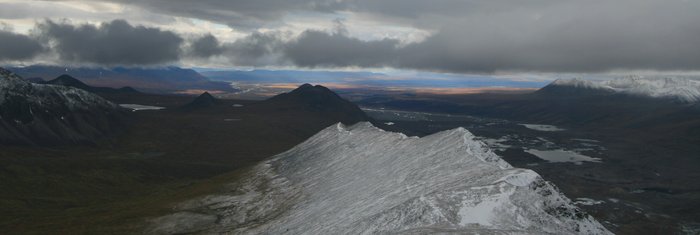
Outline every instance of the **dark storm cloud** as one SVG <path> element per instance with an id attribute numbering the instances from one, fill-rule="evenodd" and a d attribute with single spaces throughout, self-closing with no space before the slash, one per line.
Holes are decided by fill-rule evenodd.
<path id="1" fill-rule="evenodd" d="M 16 34 L 12 32 L 0 30 L 0 61 L 11 60 L 25 60 L 30 59 L 34 57 L 44 51 L 44 46 L 37 40 L 28 36 L 20 34 Z"/>
<path id="2" fill-rule="evenodd" d="M 220 44 L 217 38 L 210 34 L 201 37 L 196 39 L 191 43 L 189 52 L 193 56 L 198 57 L 202 57 L 204 58 L 209 57 L 223 53 L 223 49 Z"/>
<path id="3" fill-rule="evenodd" d="M 277 32 L 267 32 L 269 33 L 254 32 L 245 37 L 239 39 L 232 42 L 222 43 L 215 37 L 211 35 L 207 35 L 193 40 L 188 49 L 189 55 L 195 58 L 203 59 L 216 56 L 223 56 L 234 65 L 249 66 L 257 66 L 278 65 L 283 62 L 281 58 L 282 48 L 284 44 L 281 33 Z"/>
<path id="4" fill-rule="evenodd" d="M 239 39 L 232 43 L 223 44 L 224 55 L 227 56 L 232 63 L 237 65 L 254 66 L 279 65 L 284 62 L 280 58 L 281 50 L 284 42 L 280 33 L 271 32 L 269 33 L 265 33 L 255 32 L 243 38 Z"/>
<path id="5" fill-rule="evenodd" d="M 346 67 L 350 66 L 367 67 L 377 67 L 392 64 L 396 58 L 396 48 L 400 41 L 390 39 L 386 39 L 374 41 L 363 41 L 359 39 L 348 37 L 346 34 L 338 32 L 330 33 L 319 31 L 310 30 L 303 33 L 297 38 L 286 44 L 284 48 L 285 56 L 298 66 L 311 67 L 321 66 L 328 67 Z"/>
<path id="6" fill-rule="evenodd" d="M 48 20 L 37 25 L 40 35 L 54 43 L 53 49 L 61 59 L 75 62 L 92 63 L 106 65 L 151 65 L 168 63 L 177 61 L 180 57 L 180 49 L 183 39 L 175 33 L 154 28 L 139 26 L 134 26 L 123 20 L 116 20 L 96 26 L 87 24 L 77 26 L 66 23 L 58 23 Z"/>

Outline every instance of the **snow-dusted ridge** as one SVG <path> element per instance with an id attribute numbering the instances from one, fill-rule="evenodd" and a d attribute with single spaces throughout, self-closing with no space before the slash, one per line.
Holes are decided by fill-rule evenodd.
<path id="1" fill-rule="evenodd" d="M 182 203 L 173 214 L 155 219 L 149 233 L 182 233 L 186 232 L 252 234 L 367 234 L 404 233 L 419 234 L 440 232 L 498 234 L 611 234 L 600 223 L 579 209 L 550 183 L 545 181 L 534 171 L 512 167 L 462 127 L 420 138 L 384 131 L 365 122 L 348 127 L 339 124 L 326 128 L 303 143 L 256 166 L 241 183 L 232 185 L 229 191 Z"/>
<path id="2" fill-rule="evenodd" d="M 63 106 L 72 111 L 78 111 L 89 110 L 97 108 L 113 109 L 118 106 L 98 96 L 83 90 L 71 87 L 57 85 L 39 84 L 33 84 L 8 70 L 0 68 L 0 106 L 9 101 L 10 98 L 19 99 L 23 99 L 28 103 L 34 107 L 49 106 Z"/>
<path id="3" fill-rule="evenodd" d="M 682 77 L 667 77 L 659 78 L 653 77 L 627 76 L 627 77 L 603 81 L 586 80 L 577 78 L 569 79 L 558 79 L 551 83 L 551 85 L 558 86 L 567 86 L 579 88 L 584 88 L 606 90 L 614 92 L 660 98 L 672 98 L 684 102 L 696 102 L 700 101 L 700 81 Z"/>
<path id="4" fill-rule="evenodd" d="M 119 131 L 122 127 L 120 123 L 121 111 L 118 106 L 92 93 L 76 88 L 58 85 L 34 84 L 7 70 L 0 68 L 0 143 L 9 144 L 27 144 L 50 145 L 62 144 L 91 143 L 98 139 Z"/>

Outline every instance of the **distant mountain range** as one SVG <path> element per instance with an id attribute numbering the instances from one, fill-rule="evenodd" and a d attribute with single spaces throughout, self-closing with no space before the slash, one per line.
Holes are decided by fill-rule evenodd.
<path id="1" fill-rule="evenodd" d="M 306 83 L 314 83 L 327 84 L 331 83 L 359 87 L 411 87 L 415 88 L 436 87 L 446 88 L 485 87 L 513 87 L 526 88 L 541 87 L 546 85 L 539 81 L 517 81 L 506 79 L 498 79 L 489 76 L 448 74 L 421 72 L 402 74 L 383 73 L 358 71 L 334 71 L 302 70 L 224 70 L 198 69 L 199 72 L 213 80 L 220 81 L 247 83 L 291 83 L 295 84 Z"/>
<path id="2" fill-rule="evenodd" d="M 122 110 L 116 105 L 96 95 L 85 90 L 61 85 L 33 84 L 10 71 L 0 68 L 0 144 L 27 144 L 50 145 L 77 143 L 92 143 L 106 136 L 120 131 L 121 125 Z"/>
<path id="3" fill-rule="evenodd" d="M 225 81 L 256 82 L 265 83 L 290 83 L 337 82 L 341 79 L 348 78 L 375 78 L 380 79 L 388 75 L 380 73 L 366 72 L 323 71 L 308 71 L 286 70 L 253 70 L 249 71 L 239 70 L 228 70 L 224 71 L 214 70 L 203 70 L 199 72 L 212 80 Z"/>
<path id="4" fill-rule="evenodd" d="M 626 78 L 612 81 L 593 81 L 577 79 L 557 80 L 534 92 L 521 94 L 498 94 L 492 93 L 442 96 L 438 95 L 410 96 L 395 97 L 378 95 L 357 101 L 361 105 L 409 110 L 449 113 L 458 113 L 501 118 L 537 123 L 543 123 L 584 128 L 599 128 L 622 127 L 652 128 L 658 125 L 679 125 L 699 121 L 696 117 L 700 116 L 700 81 L 681 78 L 649 79 L 634 78 Z M 677 120 L 672 122 L 662 121 L 674 116 Z"/>
<path id="5" fill-rule="evenodd" d="M 126 68 L 122 67 L 112 68 L 64 67 L 36 65 L 10 68 L 15 73 L 32 81 L 46 81 L 64 74 L 69 74 L 74 77 L 91 86 L 119 88 L 124 87 L 132 87 L 139 90 L 149 92 L 171 92 L 191 90 L 199 90 L 236 91 L 228 83 L 224 82 L 211 81 L 206 77 L 193 70 L 175 67 L 155 68 Z"/>
<path id="6" fill-rule="evenodd" d="M 700 101 L 700 81 L 686 78 L 674 77 L 650 78 L 629 76 L 629 77 L 622 78 L 604 81 L 596 81 L 580 79 L 558 79 L 542 89 L 542 92 L 547 92 L 556 89 L 567 89 L 580 94 L 583 91 L 594 92 L 598 94 L 603 93 L 617 93 L 657 98 L 673 99 L 682 102 L 691 103 Z"/>

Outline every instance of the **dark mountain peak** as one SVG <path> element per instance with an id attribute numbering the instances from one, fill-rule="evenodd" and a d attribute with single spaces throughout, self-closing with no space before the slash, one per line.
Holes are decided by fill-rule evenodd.
<path id="1" fill-rule="evenodd" d="M 185 109 L 195 109 L 208 107 L 223 103 L 222 102 L 222 101 L 217 98 L 216 98 L 208 92 L 204 92 L 193 100 L 193 101 L 182 107 Z"/>
<path id="2" fill-rule="evenodd" d="M 319 85 L 304 84 L 289 92 L 277 95 L 263 102 L 264 105 L 274 107 L 280 109 L 287 109 L 302 110 L 316 112 L 321 112 L 325 115 L 335 116 L 339 120 L 347 124 L 351 124 L 356 122 L 369 120 L 365 113 L 356 105 L 349 101 L 344 99 L 331 90 L 323 86 Z"/>
<path id="3" fill-rule="evenodd" d="M 82 82 L 76 78 L 75 78 L 70 75 L 66 74 L 60 74 L 62 75 L 57 77 L 53 80 L 64 82 L 79 83 L 84 83 Z"/>
<path id="4" fill-rule="evenodd" d="M 208 92 L 205 91 L 205 92 L 198 96 L 192 103 L 197 103 L 210 105 L 211 104 L 217 104 L 221 102 L 220 100 L 216 98 Z"/>
<path id="5" fill-rule="evenodd" d="M 58 85 L 73 87 L 88 91 L 92 90 L 90 86 L 75 78 L 71 76 L 66 74 L 63 74 L 52 80 L 45 82 L 45 84 Z"/>
<path id="6" fill-rule="evenodd" d="M 307 83 L 302 85 L 295 89 L 290 92 L 279 95 L 272 98 L 273 100 L 276 97 L 288 99 L 291 98 L 296 99 L 300 99 L 305 102 L 309 104 L 315 105 L 330 104 L 338 104 L 343 102 L 347 102 L 331 90 L 323 86 L 319 85 L 312 85 Z"/>
<path id="7" fill-rule="evenodd" d="M 123 93 L 140 93 L 140 92 L 132 87 L 128 86 L 123 87 L 116 90 Z"/>
<path id="8" fill-rule="evenodd" d="M 205 92 L 201 94 L 198 98 L 214 99 L 216 98 L 212 96 L 209 92 L 205 91 Z"/>
<path id="9" fill-rule="evenodd" d="M 297 88 L 296 90 L 303 89 L 301 90 L 306 89 L 310 89 L 314 87 L 314 86 L 308 83 L 306 83 L 302 85 Z"/>
<path id="10" fill-rule="evenodd" d="M 91 92 L 98 93 L 140 93 L 140 92 L 130 87 L 123 87 L 118 89 L 109 87 L 94 87 L 86 84 L 78 79 L 66 74 L 63 74 L 52 80 L 38 83 L 42 84 L 57 85 L 71 87 L 80 89 Z"/>

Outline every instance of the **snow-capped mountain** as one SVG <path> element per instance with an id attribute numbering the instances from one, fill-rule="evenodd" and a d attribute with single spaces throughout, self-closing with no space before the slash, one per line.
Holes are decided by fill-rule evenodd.
<path id="1" fill-rule="evenodd" d="M 683 102 L 695 102 L 700 101 L 700 81 L 681 77 L 668 77 L 660 78 L 633 76 L 627 76 L 627 77 L 610 80 L 600 81 L 586 80 L 577 78 L 571 79 L 557 79 L 548 86 L 570 87 L 592 89 L 628 94 L 660 98 L 669 98 L 676 99 Z"/>
<path id="2" fill-rule="evenodd" d="M 443 233 L 522 234 L 611 234 L 599 222 L 579 209 L 552 184 L 544 180 L 534 171 L 513 167 L 496 155 L 468 131 L 461 127 L 420 138 L 384 131 L 365 122 L 348 127 L 338 123 L 325 129 L 301 144 L 254 167 L 240 183 L 232 184 L 228 191 L 182 203 L 177 208 L 178 212 L 155 219 L 150 233 L 177 233 L 198 232 L 202 233 L 287 234 L 365 234 L 406 233 L 410 234 Z"/>
<path id="3" fill-rule="evenodd" d="M 121 112 L 118 106 L 98 96 L 83 90 L 71 87 L 55 85 L 33 84 L 10 71 L 0 68 L 0 143 L 15 144 L 52 144 L 90 142 L 111 132 L 118 126 L 118 118 Z"/>

